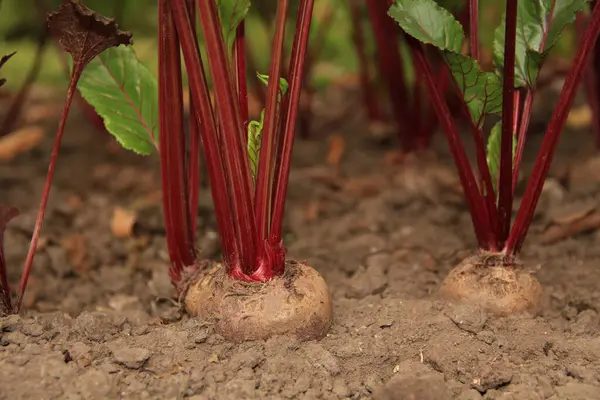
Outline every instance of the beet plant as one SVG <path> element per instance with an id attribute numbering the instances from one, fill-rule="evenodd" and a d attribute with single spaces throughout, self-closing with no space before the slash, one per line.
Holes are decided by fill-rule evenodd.
<path id="1" fill-rule="evenodd" d="M 389 9 L 389 14 L 407 34 L 407 40 L 419 72 L 425 81 L 457 167 L 479 245 L 478 254 L 465 260 L 448 275 L 441 287 L 441 294 L 450 299 L 479 303 L 486 308 L 504 314 L 536 308 L 542 289 L 538 282 L 518 259 L 546 178 L 560 134 L 564 126 L 590 52 L 600 31 L 600 7 L 595 6 L 547 128 L 521 203 L 512 222 L 512 213 L 516 182 L 529 124 L 539 71 L 549 50 L 555 43 L 564 27 L 574 21 L 576 13 L 586 5 L 586 0 L 535 0 L 529 1 L 507 0 L 506 11 L 501 24 L 495 31 L 494 52 L 495 72 L 483 71 L 473 50 L 478 48 L 477 29 L 471 28 L 471 53 L 467 56 L 461 51 L 465 36 L 462 26 L 450 13 L 432 0 L 397 0 Z M 464 110 L 476 148 L 477 174 L 471 167 L 457 126 L 438 86 L 429 61 L 425 56 L 426 48 L 435 48 L 443 58 L 452 74 L 455 87 L 462 97 Z M 485 120 L 493 115 L 502 119 L 493 126 L 486 140 L 483 130 Z M 470 9 L 476 9 L 477 0 L 470 0 Z"/>
<path id="2" fill-rule="evenodd" d="M 414 60 L 406 50 L 405 34 L 387 15 L 388 8 L 395 0 L 353 0 L 348 3 L 353 30 L 353 40 L 359 64 L 359 78 L 364 108 L 366 110 L 371 134 L 377 138 L 384 138 L 395 129 L 404 154 L 422 154 L 428 152 L 433 135 L 439 127 L 437 117 L 433 108 L 421 75 L 415 72 Z M 437 55 L 430 51 L 426 54 L 434 66 L 436 83 L 444 93 L 450 94 L 449 87 L 450 78 L 448 72 Z M 393 115 L 393 125 L 383 113 L 377 94 L 376 83 L 385 87 Z M 374 41 L 374 65 L 370 62 L 365 32 L 364 15 L 370 23 Z M 439 0 L 452 11 L 458 13 L 465 9 L 463 0 Z M 374 68 L 378 72 L 377 80 L 371 75 Z"/>
<path id="3" fill-rule="evenodd" d="M 265 107 L 258 121 L 250 121 L 248 115 L 244 18 L 250 6 L 250 1 L 180 0 L 159 0 L 159 23 L 158 44 L 159 72 L 157 82 L 139 62 L 130 48 L 118 48 L 105 52 L 86 71 L 79 86 L 83 96 L 103 118 L 107 128 L 123 146 L 142 154 L 159 153 L 162 177 L 163 209 L 170 263 L 169 275 L 188 314 L 212 321 L 224 337 L 236 341 L 264 338 L 277 334 L 292 333 L 303 339 L 319 338 L 326 334 L 332 321 L 332 304 L 326 283 L 317 272 L 306 264 L 287 259 L 282 237 L 284 208 L 314 0 L 300 0 L 287 76 L 282 78 L 283 45 L 290 2 L 285 0 L 278 1 L 269 72 L 256 77 L 267 85 Z M 200 150 L 204 155 L 221 243 L 223 259 L 219 263 L 198 259 L 194 238 L 198 200 Z M 190 111 L 189 129 L 185 129 L 183 106 L 183 68 L 189 81 Z"/>
<path id="4" fill-rule="evenodd" d="M 21 307 L 37 248 L 59 152 L 69 112 L 76 90 L 77 85 L 86 66 L 101 52 L 112 47 L 131 44 L 131 33 L 119 30 L 113 19 L 108 19 L 92 11 L 76 0 L 64 0 L 58 11 L 48 15 L 48 26 L 51 33 L 57 38 L 62 48 L 72 56 L 72 66 L 70 80 L 65 99 L 64 106 L 52 149 L 49 165 L 32 236 L 20 280 L 19 288 L 13 302 L 13 294 L 9 285 L 7 267 L 3 251 L 3 236 L 9 222 L 18 215 L 17 209 L 12 207 L 0 206 L 0 315 L 4 315 L 19 312 Z M 10 56 L 0 58 L 0 67 L 7 61 Z M 0 87 L 5 81 L 0 80 Z"/>

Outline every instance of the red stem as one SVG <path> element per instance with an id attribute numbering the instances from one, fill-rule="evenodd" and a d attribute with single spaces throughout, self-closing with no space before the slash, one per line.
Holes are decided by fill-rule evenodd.
<path id="1" fill-rule="evenodd" d="M 5 119 L 0 127 L 0 137 L 7 135 L 13 130 L 22 112 L 23 105 L 24 105 L 30 90 L 31 86 L 36 80 L 41 68 L 44 51 L 48 42 L 49 33 L 48 32 L 40 38 L 31 70 L 29 72 L 17 95 L 12 102 L 6 114 Z"/>
<path id="2" fill-rule="evenodd" d="M 525 145 L 529 125 L 532 112 L 532 108 L 534 99 L 534 90 L 527 90 L 523 104 L 520 123 L 517 132 L 517 148 L 516 150 L 513 168 L 513 196 L 517 186 L 519 172 Z"/>
<path id="3" fill-rule="evenodd" d="M 169 272 L 173 284 L 178 284 L 181 280 L 183 268 L 195 264 L 195 247 L 192 238 L 189 215 L 190 207 L 188 202 L 190 193 L 186 185 L 186 164 L 184 123 L 183 110 L 183 95 L 179 40 L 170 9 L 167 4 L 169 0 L 159 0 L 159 32 L 158 36 L 159 68 L 159 105 L 160 153 L 163 199 L 163 209 L 167 242 L 171 264 Z"/>
<path id="4" fill-rule="evenodd" d="M 517 148 L 513 165 L 512 189 L 513 197 L 515 192 L 518 181 L 518 177 L 530 121 L 533 107 L 533 103 L 536 89 L 539 88 L 540 84 L 539 80 L 535 82 L 534 87 L 527 87 L 524 89 L 526 93 L 521 113 L 516 106 L 515 109 L 515 116 L 519 115 L 521 116 L 517 134 Z M 546 29 L 543 35 L 538 51 L 541 53 L 544 51 L 547 38 L 549 32 L 556 3 L 557 2 L 553 2 L 546 23 Z M 520 102 L 518 101 L 516 103 L 520 108 Z M 518 123 L 515 118 L 515 125 Z M 518 91 L 514 93 L 519 93 Z"/>
<path id="5" fill-rule="evenodd" d="M 20 282 L 19 290 L 14 312 L 18 313 L 20 309 L 37 249 L 39 238 L 43 224 L 45 213 L 54 175 L 55 167 L 58 157 L 60 147 L 67 119 L 77 84 L 83 70 L 83 65 L 79 64 L 74 64 L 74 66 L 66 96 L 64 107 L 53 146 L 48 169 L 34 228 L 29 248 L 27 254 Z"/>
<path id="6" fill-rule="evenodd" d="M 431 100 L 428 96 L 424 82 L 422 80 L 422 76 L 419 75 L 417 80 L 422 86 L 422 90 L 425 90 L 426 98 L 424 105 L 423 117 L 425 121 L 425 125 L 422 129 L 422 135 L 418 137 L 415 145 L 417 151 L 429 148 L 431 141 L 431 139 L 437 128 L 439 122 L 435 111 L 431 105 Z M 450 79 L 450 75 L 448 70 L 444 65 L 441 59 L 440 66 L 436 75 L 436 86 L 439 88 L 441 93 L 446 93 Z"/>
<path id="7" fill-rule="evenodd" d="M 236 29 L 236 35 L 233 47 L 233 61 L 235 68 L 236 89 L 237 89 L 238 98 L 242 121 L 244 127 L 243 132 L 243 137 L 246 142 L 247 138 L 247 127 L 249 118 L 248 113 L 248 97 L 247 80 L 246 67 L 245 44 L 245 22 L 241 21 Z"/>
<path id="8" fill-rule="evenodd" d="M 416 142 L 424 133 L 424 125 L 422 105 L 422 96 L 421 96 L 424 85 L 422 81 L 422 75 L 416 73 L 415 76 L 413 86 L 412 106 L 411 111 L 413 124 L 412 127 L 413 132 L 407 134 L 406 140 L 405 151 L 414 151 Z M 413 58 L 414 71 L 417 71 L 417 64 Z"/>
<path id="9" fill-rule="evenodd" d="M 368 13 L 375 36 L 379 66 L 384 79 L 387 80 L 389 94 L 398 131 L 398 136 L 402 140 L 405 147 L 409 144 L 406 134 L 405 126 L 409 120 L 407 86 L 406 86 L 404 70 L 399 49 L 398 32 L 393 21 L 387 14 L 387 9 L 389 5 L 380 0 L 367 0 Z"/>
<path id="10" fill-rule="evenodd" d="M 189 210 L 189 225 L 192 244 L 196 241 L 196 227 L 199 201 L 200 167 L 200 140 L 201 124 L 198 118 L 191 118 L 190 124 L 189 143 L 189 151 L 187 155 L 187 160 L 186 165 L 188 169 L 187 173 L 188 179 L 188 188 L 189 192 L 188 196 Z M 194 0 L 187 0 L 186 3 L 189 15 L 196 16 L 196 8 Z M 192 95 L 191 83 L 188 84 L 189 94 L 190 109 L 195 110 L 197 107 L 196 102 Z M 191 24 L 194 31 L 196 30 L 196 18 L 192 18 Z"/>
<path id="11" fill-rule="evenodd" d="M 283 131 L 282 138 L 283 142 L 280 167 L 276 169 L 275 182 L 275 190 L 273 212 L 271 224 L 270 243 L 274 245 L 282 241 L 283 220 L 289 177 L 295 132 L 295 122 L 297 117 L 305 62 L 305 56 L 307 51 L 311 20 L 315 0 L 302 0 L 297 19 L 293 50 L 290 62 L 289 75 L 290 87 L 285 106 Z"/>
<path id="12" fill-rule="evenodd" d="M 469 37 L 470 49 L 471 57 L 480 62 L 479 53 L 479 47 L 478 24 L 478 19 L 479 13 L 478 0 L 469 0 Z"/>
<path id="13" fill-rule="evenodd" d="M 533 217 L 535 209 L 551 164 L 558 140 L 565 124 L 590 53 L 596 43 L 600 30 L 600 6 L 596 2 L 589 22 L 572 65 L 567 75 L 566 79 L 542 142 L 541 147 L 535 162 L 530 180 L 528 184 L 520 207 L 505 247 L 505 252 L 509 255 L 514 255 L 520 251 Z"/>
<path id="14" fill-rule="evenodd" d="M 191 95 L 197 105 L 197 109 L 192 109 L 192 117 L 202 124 L 201 135 L 211 189 L 211 193 L 215 210 L 225 265 L 229 274 L 233 276 L 244 275 L 241 268 L 239 244 L 236 240 L 236 235 L 226 176 L 221 148 L 221 144 L 209 93 L 207 81 L 198 45 L 197 38 L 191 22 L 191 17 L 182 0 L 172 0 L 170 4 L 178 33 L 181 41 L 181 45 L 190 84 Z"/>
<path id="15" fill-rule="evenodd" d="M 498 190 L 498 209 L 501 232 L 498 238 L 502 246 L 507 238 L 510 231 L 511 218 L 513 198 L 512 193 L 512 169 L 514 102 L 514 79 L 516 44 L 517 18 L 517 12 L 518 0 L 507 0 L 506 9 L 503 80 L 502 128 L 500 148 L 500 160 Z"/>
<path id="16" fill-rule="evenodd" d="M 314 45 L 309 51 L 306 56 L 304 72 L 304 80 L 303 84 L 305 99 L 301 105 L 302 110 L 299 116 L 299 128 L 300 137 L 307 139 L 310 135 L 312 116 L 312 107 L 315 96 L 315 90 L 311 82 L 310 77 L 313 68 L 316 62 L 319 58 L 323 50 L 326 43 L 326 38 L 332 25 L 335 7 L 328 6 L 324 12 L 324 15 L 321 20 L 316 34 L 313 40 Z"/>
<path id="17" fill-rule="evenodd" d="M 597 70 L 600 63 L 600 49 L 597 45 L 594 49 L 594 57 L 589 61 L 583 76 L 584 82 L 584 89 L 587 101 L 592 110 L 593 123 L 592 124 L 593 133 L 597 149 L 600 149 L 600 100 L 598 88 Z M 586 24 L 586 14 L 583 12 L 579 12 L 576 17 L 576 24 L 577 42 L 579 42 L 583 36 Z"/>
<path id="18" fill-rule="evenodd" d="M 426 58 L 421 44 L 415 39 L 407 35 L 406 38 L 413 57 L 414 57 L 419 67 L 417 70 L 422 74 L 431 97 L 432 104 L 436 111 L 442 128 L 446 136 L 451 151 L 458 170 L 459 176 L 466 200 L 469 207 L 473 224 L 480 247 L 485 249 L 489 247 L 489 243 L 493 242 L 493 235 L 488 218 L 486 214 L 485 203 L 479 192 L 477 183 L 474 176 L 457 128 L 450 111 L 441 91 L 437 86 L 430 66 Z"/>
<path id="19" fill-rule="evenodd" d="M 370 74 L 369 62 L 366 50 L 364 34 L 362 22 L 362 14 L 359 5 L 362 0 L 350 0 L 349 4 L 352 21 L 353 32 L 352 36 L 359 63 L 359 70 L 360 84 L 362 92 L 363 103 L 366 110 L 369 121 L 378 121 L 382 119 L 381 109 L 375 92 Z"/>
<path id="20" fill-rule="evenodd" d="M 275 162 L 276 136 L 278 121 L 277 99 L 279 91 L 279 78 L 281 74 L 282 57 L 286 18 L 289 2 L 288 0 L 280 0 L 277 7 L 275 34 L 273 41 L 266 100 L 264 126 L 262 136 L 255 196 L 255 203 L 256 219 L 258 227 L 257 236 L 259 241 L 263 242 L 268 239 L 271 218 L 272 182 Z M 267 274 L 272 272 L 266 270 Z M 298 78 L 303 79 L 303 75 Z"/>
<path id="21" fill-rule="evenodd" d="M 475 146 L 477 167 L 479 175 L 478 180 L 481 184 L 480 191 L 486 194 L 482 194 L 485 214 L 490 226 L 491 232 L 485 239 L 486 243 L 482 248 L 489 251 L 495 251 L 499 248 L 498 243 L 498 239 L 500 231 L 500 223 L 495 200 L 494 187 L 492 183 L 492 177 L 487 163 L 486 154 L 486 148 L 482 130 L 481 121 L 473 121 L 467 104 L 462 97 L 457 81 L 452 78 L 454 84 L 455 90 L 461 97 L 459 104 L 462 109 L 463 114 L 468 122 Z"/>
<path id="22" fill-rule="evenodd" d="M 252 272 L 257 259 L 256 248 L 256 221 L 254 217 L 252 206 L 252 182 L 245 144 L 242 140 L 243 126 L 233 83 L 230 77 L 230 70 L 215 0 L 198 0 L 197 4 L 211 72 L 213 79 L 216 104 L 220 118 L 218 119 L 223 138 L 222 149 L 225 162 L 224 165 L 227 170 L 229 193 L 232 197 L 232 216 L 240 251 L 240 259 L 243 269 Z"/>

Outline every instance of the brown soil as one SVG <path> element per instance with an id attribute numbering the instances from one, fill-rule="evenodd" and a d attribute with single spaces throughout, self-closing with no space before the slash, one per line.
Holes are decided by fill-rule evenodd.
<path id="1" fill-rule="evenodd" d="M 358 120 L 348 120 L 336 130 L 348 141 L 339 176 L 323 164 L 327 147 L 324 139 L 298 142 L 287 211 L 286 242 L 291 257 L 306 261 L 325 277 L 333 296 L 335 321 L 328 335 L 320 341 L 300 342 L 289 335 L 235 345 L 228 342 L 204 321 L 182 315 L 167 276 L 167 256 L 160 210 L 159 179 L 156 157 L 142 158 L 116 149 L 112 140 L 88 127 L 77 115 L 73 117 L 65 139 L 40 250 L 25 303 L 25 315 L 0 319 L 0 399 L 407 399 L 436 400 L 453 399 L 584 400 L 600 398 L 600 300 L 599 235 L 592 231 L 542 246 L 542 233 L 552 218 L 553 209 L 599 200 L 598 182 L 591 176 L 585 185 L 570 186 L 568 191 L 547 189 L 521 258 L 528 266 L 536 266 L 536 276 L 544 287 L 543 305 L 537 314 L 496 317 L 472 306 L 447 304 L 434 299 L 438 289 L 451 268 L 473 253 L 476 247 L 467 210 L 455 192 L 421 197 L 401 191 L 388 177 L 382 180 L 382 160 L 387 150 L 368 143 Z M 51 137 L 47 137 L 43 146 L 0 166 L 0 200 L 20 208 L 23 213 L 6 232 L 6 249 L 12 281 L 17 281 L 47 165 Z M 219 259 L 208 190 L 202 190 L 202 206 L 199 211 L 198 244 L 205 258 Z M 568 132 L 560 147 L 556 172 L 573 160 L 592 143 L 589 133 Z M 136 238 L 116 238 L 111 232 L 111 217 L 116 206 L 137 210 Z M 442 162 L 450 160 L 439 135 L 436 146 Z"/>

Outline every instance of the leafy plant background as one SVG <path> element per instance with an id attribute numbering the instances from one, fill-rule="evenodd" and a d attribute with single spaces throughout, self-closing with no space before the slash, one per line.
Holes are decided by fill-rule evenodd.
<path id="1" fill-rule="evenodd" d="M 35 3 L 44 3 L 48 9 L 55 9 L 61 0 L 0 0 L 0 48 L 5 52 L 17 51 L 18 55 L 5 66 L 4 75 L 10 77 L 7 89 L 18 88 L 32 63 L 36 50 L 36 32 L 40 32 L 41 22 Z M 351 38 L 352 30 L 350 16 L 346 0 L 319 0 L 315 6 L 312 36 L 318 32 L 320 18 L 330 6 L 334 8 L 332 27 L 328 31 L 311 78 L 313 83 L 317 89 L 324 88 L 331 80 L 355 73 L 357 69 L 356 55 Z M 156 0 L 137 0 L 133 1 L 111 0 L 83 0 L 86 5 L 107 16 L 117 16 L 120 27 L 132 31 L 134 35 L 134 48 L 138 56 L 153 73 L 157 73 L 156 34 Z M 270 28 L 264 25 L 263 19 L 273 20 L 277 0 L 253 0 L 246 23 L 248 44 L 255 55 L 257 67 L 261 72 L 267 72 L 269 55 L 265 52 L 270 48 Z M 483 28 L 498 25 L 505 2 L 501 0 L 480 0 L 480 35 L 484 47 L 490 49 L 493 42 L 493 30 Z M 41 83 L 53 85 L 64 85 L 66 80 L 56 48 L 49 45 L 45 51 L 44 62 L 39 79 Z M 574 33 L 570 27 L 562 36 L 553 52 L 565 57 L 571 56 Z M 373 47 L 372 32 L 365 16 L 365 32 L 369 45 Z M 412 64 L 407 59 L 406 68 L 408 76 L 412 76 Z M 116 4 L 121 4 L 120 10 Z"/>

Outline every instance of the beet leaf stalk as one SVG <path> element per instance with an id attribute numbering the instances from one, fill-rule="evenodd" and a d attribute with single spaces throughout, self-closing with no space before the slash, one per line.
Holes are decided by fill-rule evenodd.
<path id="1" fill-rule="evenodd" d="M 366 0 L 368 16 L 372 27 L 377 47 L 377 59 L 379 68 L 388 88 L 389 96 L 396 122 L 397 134 L 405 150 L 410 147 L 410 137 L 408 127 L 410 111 L 408 89 L 402 60 L 400 52 L 400 44 L 399 35 L 392 21 L 386 16 L 387 0 Z"/>
<path id="2" fill-rule="evenodd" d="M 190 86 L 190 96 L 196 107 L 191 110 L 191 117 L 200 123 L 200 131 L 223 253 L 223 265 L 218 264 L 211 269 L 202 268 L 178 286 L 188 313 L 216 321 L 217 328 L 229 339 L 240 340 L 263 338 L 277 333 L 293 332 L 307 338 L 321 337 L 331 324 L 331 304 L 329 294 L 323 279 L 312 268 L 286 259 L 282 236 L 284 207 L 305 65 L 314 0 L 300 0 L 289 67 L 283 68 L 284 40 L 290 4 L 287 0 L 280 1 L 277 6 L 271 58 L 268 76 L 257 72 L 257 78 L 267 85 L 265 107 L 258 121 L 248 121 L 244 35 L 243 21 L 250 5 L 248 1 L 231 1 L 199 0 L 196 4 L 203 44 L 207 57 L 204 62 L 193 22 L 196 16 L 183 0 L 161 1 L 165 17 L 170 14 L 170 21 L 160 20 L 160 35 L 170 35 L 171 40 L 161 40 L 161 62 L 170 65 L 165 55 L 173 54 L 180 46 Z M 159 75 L 159 88 L 166 91 L 179 86 L 181 79 L 173 57 L 173 73 Z M 290 282 L 303 296 L 289 302 Z M 166 118 L 162 105 L 173 97 L 160 95 L 159 100 L 161 118 Z M 179 196 L 179 202 L 172 202 L 170 207 L 187 209 Z M 214 103 L 209 94 L 209 73 L 214 93 Z M 163 173 L 169 168 L 172 159 L 162 163 Z M 161 143 L 171 140 L 161 129 Z M 173 178 L 163 174 L 163 186 Z M 193 246 L 174 238 L 183 247 Z M 246 294 L 232 297 L 232 292 Z M 167 227 L 167 235 L 174 229 Z M 285 69 L 289 74 L 282 78 Z"/>
<path id="3" fill-rule="evenodd" d="M 494 54 L 496 73 L 483 71 L 477 60 L 477 43 L 473 37 L 478 27 L 471 26 L 471 56 L 466 56 L 460 51 L 465 38 L 462 27 L 450 13 L 432 0 L 397 0 L 389 10 L 389 15 L 396 20 L 409 37 L 409 46 L 426 83 L 455 161 L 483 256 L 467 260 L 449 274 L 441 290 L 451 298 L 484 302 L 485 306 L 506 313 L 526 309 L 536 303 L 541 289 L 535 278 L 516 269 L 505 269 L 518 264 L 516 258 L 523 242 L 552 159 L 557 140 L 562 130 L 586 61 L 600 29 L 600 9 L 595 8 L 551 120 L 515 221 L 511 224 L 514 185 L 529 123 L 533 98 L 540 69 L 549 49 L 553 46 L 564 27 L 574 21 L 576 15 L 586 4 L 586 0 L 507 1 L 505 14 L 501 24 L 495 31 Z M 435 81 L 430 62 L 425 56 L 425 44 L 437 48 L 451 72 L 469 118 L 478 157 L 478 179 L 469 164 L 457 127 Z M 489 115 L 501 116 L 501 120 L 491 129 L 486 146 L 483 139 L 483 123 Z M 488 280 L 475 279 L 477 268 L 487 267 Z M 526 93 L 524 102 L 520 101 L 520 92 Z M 478 16 L 470 15 L 470 21 L 476 21 Z M 478 8 L 472 1 L 471 10 Z M 483 154 L 487 162 L 481 162 Z"/>
<path id="4" fill-rule="evenodd" d="M 48 25 L 51 33 L 57 37 L 62 48 L 73 57 L 73 67 L 71 73 L 71 78 L 67 92 L 63 110 L 54 142 L 50 159 L 49 166 L 34 227 L 30 244 L 24 265 L 16 300 L 13 305 L 11 299 L 11 293 L 8 283 L 5 262 L 0 242 L 0 280 L 2 296 L 2 311 L 6 313 L 11 312 L 18 313 L 21 307 L 38 244 L 51 187 L 62 138 L 65 128 L 67 119 L 76 89 L 77 84 L 86 66 L 99 54 L 108 48 L 131 43 L 131 34 L 118 29 L 114 21 L 106 18 L 94 12 L 75 0 L 65 0 L 57 11 L 48 15 Z M 9 220 L 16 216 L 16 212 L 9 208 L 2 208 L 1 222 L 0 227 L 3 233 Z"/>
<path id="5" fill-rule="evenodd" d="M 379 104 L 377 94 L 373 87 L 373 80 L 371 76 L 370 65 L 366 47 L 361 5 L 361 0 L 350 0 L 349 5 L 353 29 L 352 36 L 359 64 L 359 74 L 363 103 L 366 110 L 369 121 L 374 122 L 380 121 L 382 118 L 381 106 Z"/>

